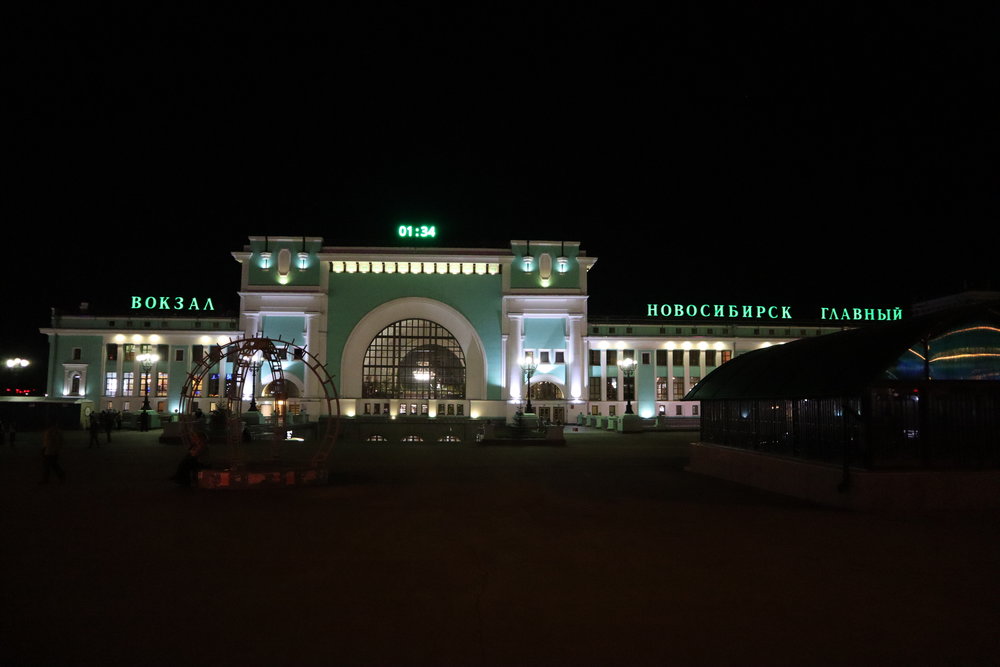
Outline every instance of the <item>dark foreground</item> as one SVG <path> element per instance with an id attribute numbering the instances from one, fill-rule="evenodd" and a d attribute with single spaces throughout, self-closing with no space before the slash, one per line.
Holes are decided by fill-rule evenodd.
<path id="1" fill-rule="evenodd" d="M 181 456 L 180 447 L 158 444 L 156 433 L 114 434 L 112 444 L 87 450 L 85 434 L 72 434 L 62 460 L 69 482 L 41 487 L 38 437 L 20 433 L 17 449 L 0 449 L 0 665 L 755 665 L 997 664 L 1000 660 L 1000 514 L 993 512 L 914 514 L 860 514 L 824 509 L 683 471 L 692 434 L 568 433 L 566 448 L 340 444 L 335 452 L 329 486 L 280 490 L 208 491 L 178 488 L 168 480 Z"/>

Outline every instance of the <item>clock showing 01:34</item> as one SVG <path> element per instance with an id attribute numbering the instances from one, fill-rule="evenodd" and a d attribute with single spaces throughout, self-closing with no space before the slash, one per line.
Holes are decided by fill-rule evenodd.
<path id="1" fill-rule="evenodd" d="M 413 225 L 403 224 L 398 226 L 397 231 L 398 238 L 406 238 L 429 239 L 436 238 L 436 225 Z"/>

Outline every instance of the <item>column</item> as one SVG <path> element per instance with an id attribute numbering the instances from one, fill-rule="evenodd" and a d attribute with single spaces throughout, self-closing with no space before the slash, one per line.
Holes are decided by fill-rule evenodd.
<path id="1" fill-rule="evenodd" d="M 567 386 L 571 400 L 584 400 L 586 389 L 584 380 L 586 375 L 588 361 L 583 336 L 583 316 L 568 316 L 568 325 L 569 330 L 567 344 Z"/>
<path id="2" fill-rule="evenodd" d="M 508 366 L 507 370 L 509 387 L 508 396 L 515 399 L 522 399 L 524 391 L 520 362 L 523 355 L 523 342 L 524 330 L 522 314 L 508 314 L 509 331 L 507 343 L 507 356 Z"/>

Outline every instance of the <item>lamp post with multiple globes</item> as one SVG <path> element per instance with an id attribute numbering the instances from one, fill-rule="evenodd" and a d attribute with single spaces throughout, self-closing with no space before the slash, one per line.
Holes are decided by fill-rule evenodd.
<path id="1" fill-rule="evenodd" d="M 19 358 L 9 358 L 5 360 L 5 365 L 8 371 L 12 375 L 30 365 L 30 363 L 27 359 Z M 9 387 L 7 391 L 10 391 Z"/>
<path id="2" fill-rule="evenodd" d="M 521 361 L 520 365 L 527 378 L 527 401 L 525 411 L 526 414 L 533 414 L 533 408 L 531 402 L 531 379 L 537 369 L 538 364 L 532 356 L 526 356 Z"/>
<path id="3" fill-rule="evenodd" d="M 159 359 L 159 355 L 152 353 L 143 353 L 136 356 L 136 359 L 141 365 L 142 370 L 145 377 L 145 385 L 144 398 L 141 410 L 145 412 L 152 410 L 149 401 L 149 390 L 151 369 Z"/>
<path id="4" fill-rule="evenodd" d="M 624 385 L 625 395 L 627 403 L 626 404 L 625 414 L 629 415 L 634 414 L 631 400 L 634 392 L 634 378 L 636 363 L 633 358 L 626 358 L 621 361 L 620 366 L 625 380 Z"/>

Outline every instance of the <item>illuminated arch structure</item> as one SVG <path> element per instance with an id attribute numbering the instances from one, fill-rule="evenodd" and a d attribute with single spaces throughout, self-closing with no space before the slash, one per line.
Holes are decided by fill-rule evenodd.
<path id="1" fill-rule="evenodd" d="M 219 419 L 224 419 L 224 435 L 227 457 L 215 457 L 216 468 L 201 472 L 198 485 L 209 488 L 239 488 L 262 485 L 294 485 L 325 481 L 327 477 L 326 467 L 330 453 L 340 433 L 340 406 L 335 384 L 325 367 L 304 348 L 287 341 L 262 337 L 254 337 L 234 340 L 216 348 L 193 367 L 182 390 L 180 403 L 181 437 L 185 448 L 190 447 L 195 438 L 204 436 L 194 414 L 206 376 L 224 358 L 232 361 L 232 381 L 228 384 L 225 397 L 226 409 L 218 412 Z M 290 392 L 297 395 L 298 388 L 285 377 L 283 361 L 298 360 L 312 375 L 323 392 L 325 414 L 319 415 L 311 458 L 307 461 L 287 459 L 288 426 L 284 406 Z M 244 404 L 253 384 L 258 370 L 263 374 L 265 367 L 270 375 L 267 393 L 274 399 L 275 409 L 268 431 L 268 456 L 257 460 L 248 458 L 245 443 L 246 427 L 242 418 Z"/>

